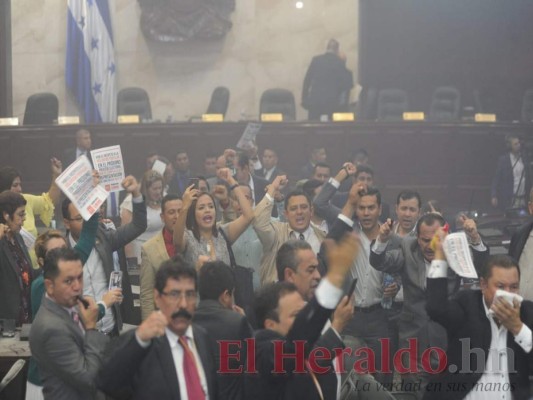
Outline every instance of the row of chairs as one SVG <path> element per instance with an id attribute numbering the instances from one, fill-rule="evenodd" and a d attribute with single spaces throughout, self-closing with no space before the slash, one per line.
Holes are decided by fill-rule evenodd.
<path id="1" fill-rule="evenodd" d="M 58 114 L 59 104 L 57 96 L 52 93 L 38 93 L 32 95 L 27 99 L 23 122 L 24 125 L 41 124 L 51 124 L 58 120 Z M 141 120 L 152 120 L 152 113 L 150 100 L 147 92 L 141 88 L 131 87 L 120 90 L 117 96 L 117 115 L 139 115 Z M 212 94 L 206 113 L 226 114 L 227 109 L 229 102 L 229 90 L 224 87 L 217 87 Z"/>
<path id="2" fill-rule="evenodd" d="M 359 105 L 358 118 L 363 119 L 375 119 L 385 121 L 395 121 L 402 120 L 404 112 L 411 111 L 407 92 L 402 89 L 389 88 L 380 90 L 370 89 L 364 93 Z M 457 88 L 449 86 L 435 88 L 429 107 L 428 119 L 434 121 L 458 121 L 461 116 L 461 93 Z M 31 96 L 27 100 L 23 124 L 50 124 L 58 119 L 58 99 L 53 93 L 39 93 Z M 139 115 L 142 120 L 152 120 L 152 114 L 150 100 L 147 92 L 141 88 L 131 87 L 120 90 L 117 96 L 117 115 Z M 264 91 L 260 100 L 259 114 L 270 113 L 278 113 L 283 115 L 284 121 L 296 121 L 296 107 L 294 95 L 291 91 L 286 89 L 277 88 Z M 229 105 L 230 93 L 228 88 L 220 86 L 213 91 L 206 113 L 211 114 L 221 114 L 225 116 Z M 533 89 L 528 89 L 525 93 L 523 98 L 521 114 L 522 121 L 528 123 L 533 122 Z M 480 103 L 475 108 L 484 112 L 477 91 L 474 95 L 474 100 Z"/>
<path id="3" fill-rule="evenodd" d="M 39 124 L 51 124 L 58 119 L 58 113 L 59 105 L 57 96 L 52 93 L 38 93 L 31 96 L 27 99 L 23 123 L 24 125 Z M 149 121 L 152 120 L 152 114 L 151 105 L 148 93 L 144 89 L 135 87 L 121 89 L 117 95 L 117 115 L 139 115 L 141 120 Z M 260 102 L 260 114 L 265 113 L 282 113 L 285 120 L 291 121 L 296 119 L 296 108 L 293 93 L 285 89 L 269 89 L 262 94 Z M 225 116 L 228 108 L 230 96 L 230 92 L 228 88 L 221 86 L 214 89 L 208 106 L 205 113 L 208 114 L 221 114 Z"/>
<path id="4" fill-rule="evenodd" d="M 426 111 L 424 110 L 415 110 L 411 109 L 407 92 L 402 89 L 389 88 L 380 90 L 370 89 L 366 92 L 361 100 L 359 109 L 362 119 L 374 119 L 386 121 L 397 121 L 403 119 L 403 113 L 409 111 Z M 432 95 L 428 113 L 428 119 L 434 121 L 456 121 L 460 119 L 462 110 L 461 93 L 457 88 L 450 86 L 437 87 Z M 521 121 L 525 123 L 529 123 L 533 122 L 533 89 L 529 89 L 525 91 L 522 102 L 521 115 Z M 484 103 L 491 103 L 481 91 L 477 90 L 473 94 L 474 108 L 476 112 L 497 114 L 497 108 L 492 105 Z"/>

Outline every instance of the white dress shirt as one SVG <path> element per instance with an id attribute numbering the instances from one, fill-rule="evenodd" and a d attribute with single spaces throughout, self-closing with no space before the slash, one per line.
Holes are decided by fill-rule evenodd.
<path id="1" fill-rule="evenodd" d="M 184 350 L 181 344 L 178 343 L 179 337 L 167 328 L 166 329 L 166 338 L 168 339 L 177 372 L 180 392 L 180 400 L 189 400 L 188 397 L 183 365 L 183 358 Z M 197 365 L 202 388 L 206 396 L 205 395 L 206 400 L 209 400 L 208 388 L 205 374 L 203 366 L 195 345 L 192 326 L 190 325 L 187 330 L 185 335 L 187 338 L 187 343 L 193 354 Z"/>
<path id="2" fill-rule="evenodd" d="M 523 176 L 524 170 L 524 165 L 521 156 L 516 156 L 510 152 L 510 158 L 511 166 L 514 167 L 512 171 L 513 173 L 513 194 L 515 194 L 519 197 L 524 196 L 525 192 L 525 176 Z"/>
<path id="3" fill-rule="evenodd" d="M 272 174 L 276 168 L 276 166 L 275 166 L 268 170 L 266 169 L 264 169 L 264 178 L 269 181 L 272 175 Z"/>
<path id="4" fill-rule="evenodd" d="M 302 233 L 306 242 L 308 242 L 312 249 L 315 254 L 318 254 L 320 249 L 321 243 L 317 236 L 316 235 L 311 225 L 309 225 L 307 229 L 303 232 Z M 301 233 L 296 231 L 292 230 L 291 229 L 289 236 L 292 239 L 294 239 L 298 240 Z"/>
<path id="5" fill-rule="evenodd" d="M 490 313 L 483 297 L 483 303 L 485 314 L 489 321 L 491 329 L 491 341 L 488 353 L 484 372 L 474 387 L 466 396 L 464 400 L 512 400 L 512 395 L 510 389 L 509 373 L 508 368 L 507 341 L 508 330 L 502 325 L 498 326 Z M 532 330 L 523 323 L 521 330 L 514 338 L 515 341 L 525 352 L 529 353 L 533 346 Z M 437 278 L 446 278 L 448 266 L 446 261 L 440 260 L 433 260 L 427 275 L 428 279 Z M 493 390 L 498 387 L 502 390 Z"/>

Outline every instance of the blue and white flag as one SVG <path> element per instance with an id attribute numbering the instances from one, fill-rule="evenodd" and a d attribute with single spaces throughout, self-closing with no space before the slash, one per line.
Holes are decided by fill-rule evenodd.
<path id="1" fill-rule="evenodd" d="M 84 115 L 86 123 L 115 122 L 116 117 L 115 64 L 113 38 L 108 0 L 68 0 L 66 70 L 65 75 L 67 88 L 75 97 L 78 104 Z"/>

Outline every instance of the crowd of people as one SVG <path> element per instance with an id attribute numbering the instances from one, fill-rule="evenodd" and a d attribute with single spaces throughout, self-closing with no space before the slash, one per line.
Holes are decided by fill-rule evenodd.
<path id="1" fill-rule="evenodd" d="M 6 165 L 0 172 L 0 317 L 15 320 L 17 325 L 31 323 L 30 344 L 32 354 L 27 383 L 27 399 L 313 399 L 391 399 L 395 391 L 411 391 L 417 398 L 470 399 L 528 399 L 529 392 L 533 319 L 530 260 L 533 255 L 532 223 L 526 225 L 514 235 L 508 256 L 491 256 L 473 220 L 464 215 L 458 217 L 479 277 L 478 289 L 470 287 L 447 263 L 443 243 L 450 228 L 435 200 L 424 203 L 416 189 L 406 188 L 398 193 L 394 204 L 383 201 L 366 151 L 360 149 L 335 173 L 327 162 L 326 148 L 314 149 L 298 177 L 290 183 L 273 148 L 229 149 L 206 156 L 202 174 L 192 173 L 188 152 L 179 149 L 173 162 L 154 152 L 147 155 L 146 170 L 139 181 L 131 175 L 124 178 L 122 196 L 111 196 L 101 209 L 85 222 L 73 202 L 63 196 L 54 182 L 64 166 L 91 150 L 91 134 L 84 128 L 76 134 L 76 146 L 63 161 L 51 159 L 52 183 L 48 192 L 38 196 L 22 193 L 20 172 Z M 491 197 L 494 207 L 533 207 L 528 158 L 521 153 L 519 137 L 507 137 L 508 152 L 499 160 Z M 134 319 L 132 287 L 128 275 L 132 265 L 140 266 L 140 320 Z M 61 210 L 65 232 L 48 228 L 56 207 Z M 525 301 L 508 303 L 497 290 L 521 295 Z M 110 286 L 110 277 L 121 271 L 122 285 Z M 164 175 L 153 168 L 157 160 L 165 164 Z M 498 364 L 487 355 L 497 352 L 504 361 Z M 36 230 L 36 216 L 47 229 Z M 124 321 L 134 325 L 133 329 L 123 329 Z M 94 185 L 100 181 L 95 170 Z"/>

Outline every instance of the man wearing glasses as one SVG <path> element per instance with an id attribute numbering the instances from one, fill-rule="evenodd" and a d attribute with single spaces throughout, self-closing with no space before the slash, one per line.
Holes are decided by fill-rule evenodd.
<path id="1" fill-rule="evenodd" d="M 133 176 L 128 176 L 123 180 L 122 185 L 126 192 L 132 195 L 133 211 L 132 221 L 120 227 L 116 230 L 105 229 L 101 224 L 97 232 L 95 245 L 83 267 L 84 281 L 83 294 L 92 297 L 97 301 L 101 301 L 103 296 L 109 289 L 109 281 L 112 272 L 116 270 L 113 254 L 135 239 L 145 231 L 147 226 L 146 206 L 137 181 Z M 97 324 L 97 330 L 111 336 L 118 336 L 118 332 L 122 329 L 122 317 L 133 309 L 131 286 L 125 264 L 120 264 L 123 275 L 122 285 L 124 300 L 120 305 L 116 303 L 110 308 L 106 310 L 106 314 Z M 74 247 L 80 238 L 83 221 L 79 211 L 69 199 L 65 199 L 62 204 L 63 221 L 68 232 L 67 239 L 69 247 Z"/>
<path id="2" fill-rule="evenodd" d="M 177 255 L 164 262 L 156 273 L 154 295 L 154 299 L 159 311 L 154 311 L 136 330 L 127 332 L 120 337 L 113 353 L 100 372 L 98 382 L 99 389 L 113 397 L 128 392 L 132 399 L 157 399 L 204 400 L 216 398 L 215 378 L 216 368 L 213 356 L 209 346 L 207 333 L 203 328 L 191 323 L 197 304 L 197 274 L 195 269 L 182 260 L 181 256 Z"/>

